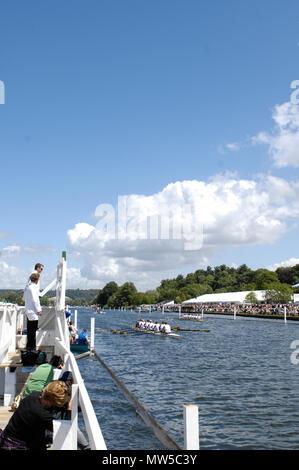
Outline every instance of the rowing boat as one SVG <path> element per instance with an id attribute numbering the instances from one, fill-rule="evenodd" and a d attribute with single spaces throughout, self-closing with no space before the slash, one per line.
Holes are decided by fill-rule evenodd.
<path id="1" fill-rule="evenodd" d="M 179 320 L 185 320 L 200 322 L 204 321 L 205 320 L 201 317 L 195 318 L 189 318 L 179 317 Z"/>
<path id="2" fill-rule="evenodd" d="M 89 345 L 83 344 L 77 344 L 75 343 L 70 345 L 70 350 L 73 352 L 87 352 L 89 349 Z"/>
<path id="3" fill-rule="evenodd" d="M 158 336 L 169 337 L 167 336 L 174 337 L 180 337 L 180 335 L 170 332 L 172 333 L 167 333 L 157 332 L 150 330 L 145 330 L 138 328 L 135 327 L 135 329 L 137 332 L 151 334 Z"/>

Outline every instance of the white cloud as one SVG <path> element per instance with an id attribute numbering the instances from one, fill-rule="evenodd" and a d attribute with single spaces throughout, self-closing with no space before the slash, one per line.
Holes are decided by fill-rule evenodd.
<path id="1" fill-rule="evenodd" d="M 276 263 L 272 265 L 267 267 L 268 271 L 269 270 L 275 271 L 277 268 L 282 267 L 291 267 L 296 265 L 299 264 L 299 258 L 290 258 L 290 259 Z"/>
<path id="2" fill-rule="evenodd" d="M 287 102 L 275 106 L 273 112 L 272 117 L 275 123 L 274 129 L 272 133 L 262 132 L 253 138 L 253 143 L 266 143 L 269 147 L 269 153 L 273 160 L 276 167 L 280 168 L 288 166 L 297 167 L 299 166 L 299 105 L 291 102 Z"/>
<path id="3" fill-rule="evenodd" d="M 121 238 L 117 239 L 118 231 L 118 219 L 112 225 L 113 207 L 109 217 L 102 217 L 100 223 L 94 226 L 86 223 L 78 223 L 68 233 L 70 255 L 84 263 L 80 273 L 86 280 L 99 282 L 103 285 L 112 279 L 121 284 L 127 280 L 134 281 L 139 289 L 150 288 L 157 285 L 162 278 L 187 266 L 204 266 L 220 250 L 227 246 L 236 246 L 274 243 L 289 229 L 288 218 L 296 219 L 299 215 L 297 204 L 299 193 L 299 183 L 289 183 L 283 179 L 269 176 L 261 177 L 257 180 L 241 180 L 232 174 L 216 176 L 207 182 L 194 180 L 190 181 L 178 181 L 167 186 L 161 191 L 150 196 L 132 194 L 125 198 L 127 211 L 132 217 L 128 219 L 127 230 L 120 231 Z M 160 216 L 160 222 L 168 213 L 170 226 L 174 223 L 183 226 L 182 239 L 174 239 L 170 229 L 168 239 L 161 239 L 161 225 L 156 224 L 158 239 L 149 238 L 149 226 L 145 223 L 149 215 L 154 220 L 155 214 Z M 186 249 L 187 238 L 199 241 L 201 236 L 194 233 L 194 225 L 197 229 L 203 224 L 203 245 L 193 250 Z M 103 228 L 105 219 L 110 229 L 104 232 Z"/>
<path id="4" fill-rule="evenodd" d="M 226 144 L 227 149 L 231 151 L 239 151 L 240 149 L 240 145 L 236 142 L 232 142 L 234 143 L 230 143 Z"/>
<path id="5" fill-rule="evenodd" d="M 217 152 L 223 155 L 227 153 L 228 152 L 235 152 L 240 150 L 241 146 L 238 142 L 230 142 L 232 143 L 222 144 L 218 145 L 217 150 Z"/>
<path id="6" fill-rule="evenodd" d="M 12 258 L 17 256 L 20 254 L 21 248 L 19 245 L 10 245 L 1 249 L 0 252 L 1 257 L 6 258 Z"/>
<path id="7" fill-rule="evenodd" d="M 96 280 L 94 281 L 90 280 L 85 277 L 81 275 L 81 272 L 79 268 L 75 268 L 69 267 L 67 269 L 67 281 L 66 288 L 69 289 L 74 289 L 78 288 L 83 289 L 89 289 L 94 288 L 98 289 L 102 286 L 100 286 L 100 282 Z"/>
<path id="8" fill-rule="evenodd" d="M 28 277 L 28 273 L 26 273 L 22 270 L 3 261 L 0 261 L 0 284 L 1 288 L 6 289 L 22 289 L 25 285 L 26 281 Z"/>
<path id="9" fill-rule="evenodd" d="M 33 254 L 45 254 L 43 253 L 57 254 L 58 252 L 59 251 L 55 248 L 47 246 L 36 244 L 34 245 L 25 245 L 23 248 L 24 253 Z"/>

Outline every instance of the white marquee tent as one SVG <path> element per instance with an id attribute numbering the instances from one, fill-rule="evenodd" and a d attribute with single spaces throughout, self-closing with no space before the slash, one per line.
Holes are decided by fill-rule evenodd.
<path id="1" fill-rule="evenodd" d="M 184 305 L 192 303 L 226 303 L 224 302 L 231 303 L 244 303 L 246 297 L 250 292 L 254 292 L 255 296 L 259 301 L 263 301 L 265 292 L 263 289 L 258 291 L 251 291 L 231 292 L 219 293 L 207 294 L 191 299 L 187 300 L 182 303 Z"/>

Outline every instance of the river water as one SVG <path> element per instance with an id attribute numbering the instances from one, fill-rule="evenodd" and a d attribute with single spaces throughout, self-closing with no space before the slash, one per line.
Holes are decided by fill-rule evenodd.
<path id="1" fill-rule="evenodd" d="M 106 311 L 105 315 L 95 313 L 92 309 L 78 308 L 78 327 L 90 329 L 90 318 L 95 317 L 95 348 L 98 354 L 142 404 L 175 440 L 183 448 L 184 440 L 183 405 L 194 404 L 199 405 L 200 448 L 212 450 L 237 449 L 299 449 L 299 402 L 297 397 L 299 389 L 299 367 L 291 359 L 293 340 L 299 340 L 299 322 L 285 322 L 278 320 L 265 320 L 227 317 L 216 315 L 206 315 L 203 322 L 179 321 L 176 313 L 161 314 L 153 311 L 150 316 L 152 320 L 168 320 L 171 325 L 187 329 L 210 329 L 210 332 L 180 332 L 180 338 L 163 337 L 136 333 L 124 335 L 112 334 L 109 329 L 124 329 L 134 325 L 139 318 L 138 313 L 126 311 Z M 79 368 L 92 401 L 108 450 L 160 450 L 164 447 L 136 414 L 135 409 L 130 405 L 109 374 L 97 359 L 88 357 L 78 361 Z"/>

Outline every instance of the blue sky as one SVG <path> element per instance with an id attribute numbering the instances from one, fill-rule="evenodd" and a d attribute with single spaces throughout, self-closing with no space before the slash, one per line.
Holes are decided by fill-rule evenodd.
<path id="1" fill-rule="evenodd" d="M 273 138 L 284 136 L 284 131 L 275 127 L 274 108 L 290 101 L 290 83 L 298 78 L 299 9 L 296 1 L 184 1 L 171 0 L 131 1 L 18 1 L 12 0 L 0 6 L 0 80 L 5 83 L 5 104 L 0 106 L 1 209 L 0 242 L 0 287 L 20 287 L 36 260 L 46 263 L 45 279 L 53 274 L 61 251 L 67 249 L 71 287 L 101 287 L 114 276 L 118 283 L 133 280 L 142 289 L 156 286 L 161 278 L 188 272 L 206 264 L 246 264 L 252 268 L 265 267 L 297 258 L 298 215 L 295 209 L 285 218 L 282 213 L 285 207 L 293 207 L 298 190 L 298 159 L 292 162 Z M 250 237 L 242 242 L 218 240 L 215 250 L 194 254 L 193 262 L 181 256 L 176 268 L 175 262 L 147 265 L 140 261 L 146 259 L 139 246 L 132 250 L 127 266 L 123 261 L 124 255 L 110 251 L 108 246 L 98 248 L 91 239 L 86 247 L 77 232 L 71 243 L 67 232 L 80 224 L 95 226 L 94 211 L 99 204 L 116 204 L 119 195 L 155 196 L 170 184 L 193 180 L 209 183 L 216 175 L 223 175 L 223 179 L 258 181 L 260 175 L 279 178 L 292 187 L 277 209 L 285 226 L 273 240 L 266 232 L 253 243 Z M 297 138 L 296 110 L 294 106 L 291 114 L 295 123 L 291 128 L 291 138 Z M 267 142 L 252 143 L 261 132 L 268 134 Z M 280 164 L 275 163 L 271 150 L 279 152 Z M 274 206 L 269 195 L 267 216 Z M 114 265 L 114 270 L 105 269 L 105 263 Z M 147 247 L 156 257 L 154 244 Z M 241 211 L 244 198 L 239 193 Z M 258 189 L 262 195 L 269 186 Z"/>

